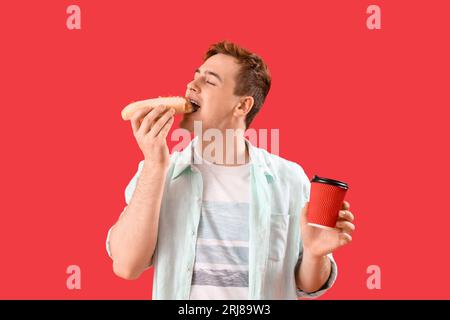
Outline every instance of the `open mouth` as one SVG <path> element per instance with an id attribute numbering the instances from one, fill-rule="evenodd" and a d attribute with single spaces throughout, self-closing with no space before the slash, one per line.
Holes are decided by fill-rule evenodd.
<path id="1" fill-rule="evenodd" d="M 189 101 L 191 104 L 193 108 L 192 114 L 193 113 L 199 110 L 200 109 L 200 105 L 199 104 L 196 100 L 190 99 L 189 100 Z"/>

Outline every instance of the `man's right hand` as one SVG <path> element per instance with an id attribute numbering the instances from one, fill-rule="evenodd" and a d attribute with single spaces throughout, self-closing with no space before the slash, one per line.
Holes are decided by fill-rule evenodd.
<path id="1" fill-rule="evenodd" d="M 169 131 L 174 121 L 174 117 L 173 116 L 175 112 L 173 108 L 171 108 L 166 111 L 166 107 L 162 106 L 159 106 L 155 108 L 142 109 L 135 113 L 131 120 L 131 124 L 134 136 L 137 142 L 139 147 L 144 154 L 145 162 L 154 165 L 161 165 L 167 167 L 169 164 L 169 159 L 170 155 L 166 139 Z"/>

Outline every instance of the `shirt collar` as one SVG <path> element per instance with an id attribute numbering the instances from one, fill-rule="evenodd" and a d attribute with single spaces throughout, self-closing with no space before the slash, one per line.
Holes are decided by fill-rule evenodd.
<path id="1" fill-rule="evenodd" d="M 193 158 L 193 147 L 194 143 L 198 138 L 199 137 L 195 137 L 187 146 L 182 152 L 181 150 L 179 157 L 175 160 L 173 173 L 172 175 L 172 179 L 175 179 L 183 173 L 188 168 L 192 170 Z"/>

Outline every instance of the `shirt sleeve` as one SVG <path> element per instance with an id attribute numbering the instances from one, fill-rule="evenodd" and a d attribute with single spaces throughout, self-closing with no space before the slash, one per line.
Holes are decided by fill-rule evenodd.
<path id="1" fill-rule="evenodd" d="M 108 232 L 107 234 L 106 243 L 106 250 L 108 255 L 112 260 L 112 256 L 110 248 L 110 234 L 113 227 L 111 227 Z"/>
<path id="2" fill-rule="evenodd" d="M 143 168 L 144 162 L 144 160 L 143 160 L 139 162 L 137 172 L 128 184 L 126 188 L 125 189 L 125 201 L 128 206 L 130 202 L 133 194 L 136 188 L 138 179 L 140 175 Z"/>
<path id="3" fill-rule="evenodd" d="M 106 243 L 106 250 L 108 254 L 109 257 L 112 258 L 112 256 L 110 248 L 110 235 L 112 230 L 114 226 L 111 226 L 107 234 Z M 119 220 L 122 215 L 123 215 L 125 211 L 123 211 L 119 217 Z M 124 209 L 125 210 L 126 206 Z"/>
<path id="4" fill-rule="evenodd" d="M 320 288 L 317 292 L 307 293 L 301 290 L 297 289 L 297 297 L 300 298 L 306 298 L 313 299 L 318 297 L 322 295 L 333 286 L 336 280 L 337 276 L 337 265 L 334 259 L 332 254 L 329 254 L 328 257 L 330 259 L 331 265 L 331 270 L 330 275 L 328 279 L 321 289 Z M 301 264 L 302 258 L 302 253 L 299 257 L 299 264 Z"/>
<path id="5" fill-rule="evenodd" d="M 131 200 L 133 194 L 136 188 L 137 182 L 138 179 L 142 170 L 144 164 L 144 160 L 143 160 L 138 164 L 138 168 L 137 171 L 134 176 L 130 181 L 125 189 L 125 201 L 127 205 L 128 206 Z M 112 256 L 110 246 L 110 235 L 114 225 L 108 230 L 106 241 L 106 250 L 108 255 L 112 260 Z M 147 269 L 151 267 L 153 263 L 153 255 L 150 262 L 150 264 L 145 268 Z M 119 218 L 125 213 L 125 209 L 120 215 Z"/>
<path id="6" fill-rule="evenodd" d="M 302 187 L 301 198 L 301 203 L 300 208 L 303 208 L 308 201 L 309 203 L 310 198 L 311 184 L 308 177 L 304 171 L 302 169 L 301 174 L 301 183 Z"/>

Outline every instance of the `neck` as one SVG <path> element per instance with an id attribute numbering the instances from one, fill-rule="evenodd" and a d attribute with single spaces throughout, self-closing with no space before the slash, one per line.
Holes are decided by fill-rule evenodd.
<path id="1" fill-rule="evenodd" d="M 244 131 L 242 130 L 227 129 L 225 132 L 217 129 L 217 134 L 214 134 L 212 138 L 208 135 L 203 135 L 198 137 L 198 142 L 196 146 L 196 149 L 203 159 L 214 164 L 228 166 L 236 166 L 246 164 L 249 162 L 249 151 L 244 136 Z"/>

